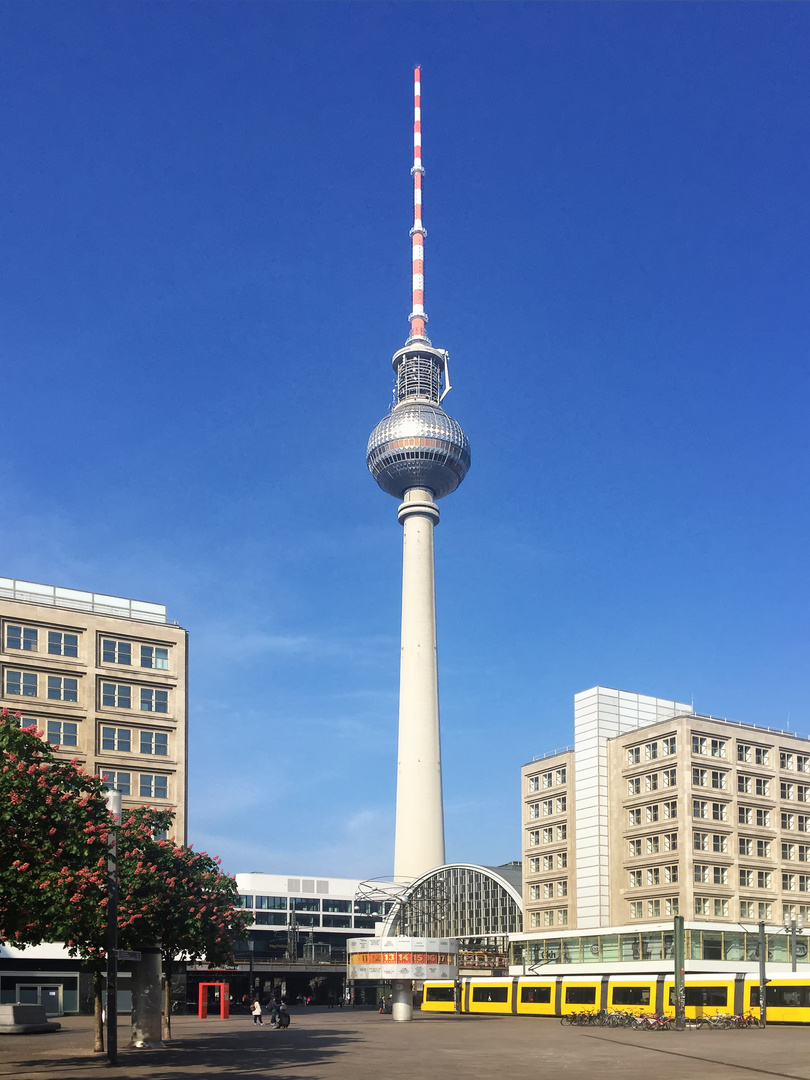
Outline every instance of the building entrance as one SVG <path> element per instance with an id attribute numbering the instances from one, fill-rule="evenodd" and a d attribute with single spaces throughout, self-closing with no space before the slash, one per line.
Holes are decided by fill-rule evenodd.
<path id="1" fill-rule="evenodd" d="M 57 984 L 36 984 L 26 983 L 17 985 L 17 1001 L 21 1004 L 36 1004 L 45 1006 L 46 1015 L 53 1016 L 62 1015 L 61 986 Z"/>

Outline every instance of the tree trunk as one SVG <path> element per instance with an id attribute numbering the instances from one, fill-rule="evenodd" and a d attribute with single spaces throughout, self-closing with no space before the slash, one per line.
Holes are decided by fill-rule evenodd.
<path id="1" fill-rule="evenodd" d="M 172 978 L 172 962 L 164 959 L 164 971 L 163 975 L 164 987 L 164 995 L 162 1025 L 162 1036 L 163 1040 L 171 1040 L 172 1036 L 171 1029 L 171 1000 Z"/>
<path id="2" fill-rule="evenodd" d="M 100 970 L 94 970 L 93 975 L 94 1007 L 94 1053 L 103 1053 L 105 1048 L 104 1043 L 104 1031 L 102 1013 L 103 1006 L 102 997 L 102 976 Z"/>

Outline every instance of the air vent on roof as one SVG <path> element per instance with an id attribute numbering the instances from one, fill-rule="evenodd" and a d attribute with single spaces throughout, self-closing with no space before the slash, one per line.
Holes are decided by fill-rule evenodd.
<path id="1" fill-rule="evenodd" d="M 288 893 L 296 893 L 301 891 L 301 879 L 288 879 L 287 887 Z"/>
<path id="2" fill-rule="evenodd" d="M 301 891 L 306 893 L 310 893 L 315 892 L 315 883 L 314 879 L 302 879 L 301 886 Z"/>
<path id="3" fill-rule="evenodd" d="M 316 892 L 324 894 L 328 894 L 329 890 L 329 884 L 328 880 L 317 880 L 316 885 Z"/>

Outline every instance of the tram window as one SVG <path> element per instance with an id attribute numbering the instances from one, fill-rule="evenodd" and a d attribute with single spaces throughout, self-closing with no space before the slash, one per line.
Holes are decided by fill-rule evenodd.
<path id="1" fill-rule="evenodd" d="M 804 985 L 802 986 L 768 986 L 766 992 L 766 999 L 768 1007 L 798 1007 L 805 1008 L 810 1007 L 810 986 Z M 751 1007 L 759 1007 L 759 986 L 752 986 L 750 1000 Z"/>
<path id="2" fill-rule="evenodd" d="M 479 987 L 473 987 L 472 994 L 472 998 L 473 1002 L 487 1002 L 496 1003 L 500 1002 L 505 1003 L 508 1001 L 508 987 L 488 987 L 483 986 Z"/>
<path id="3" fill-rule="evenodd" d="M 548 985 L 541 987 L 521 987 L 521 1003 L 550 1003 L 551 999 L 551 989 Z"/>
<path id="4" fill-rule="evenodd" d="M 689 1007 L 714 1006 L 727 1007 L 728 990 L 724 987 L 687 987 L 685 991 L 685 1004 Z M 669 988 L 669 1005 L 675 1005 L 675 996 L 674 987 Z"/>
<path id="5" fill-rule="evenodd" d="M 595 997 L 596 991 L 595 987 L 579 986 L 568 986 L 565 992 L 565 1000 L 566 1004 L 583 1004 L 581 1005 L 595 1004 Z"/>
<path id="6" fill-rule="evenodd" d="M 649 1005 L 650 1001 L 650 988 L 646 986 L 628 986 L 626 987 L 614 987 L 612 995 L 612 1005 Z"/>
<path id="7" fill-rule="evenodd" d="M 454 987 L 429 987 L 425 987 L 425 1000 L 439 1002 L 454 1002 Z"/>

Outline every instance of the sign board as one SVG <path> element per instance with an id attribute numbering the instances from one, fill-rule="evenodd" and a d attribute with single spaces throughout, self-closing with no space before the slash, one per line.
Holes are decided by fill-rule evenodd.
<path id="1" fill-rule="evenodd" d="M 349 979 L 455 979 L 458 973 L 458 944 L 454 939 L 392 937 L 388 938 L 350 938 L 347 943 Z"/>
<path id="2" fill-rule="evenodd" d="M 133 951 L 117 950 L 117 957 L 119 961 L 141 961 L 141 951 Z"/>

